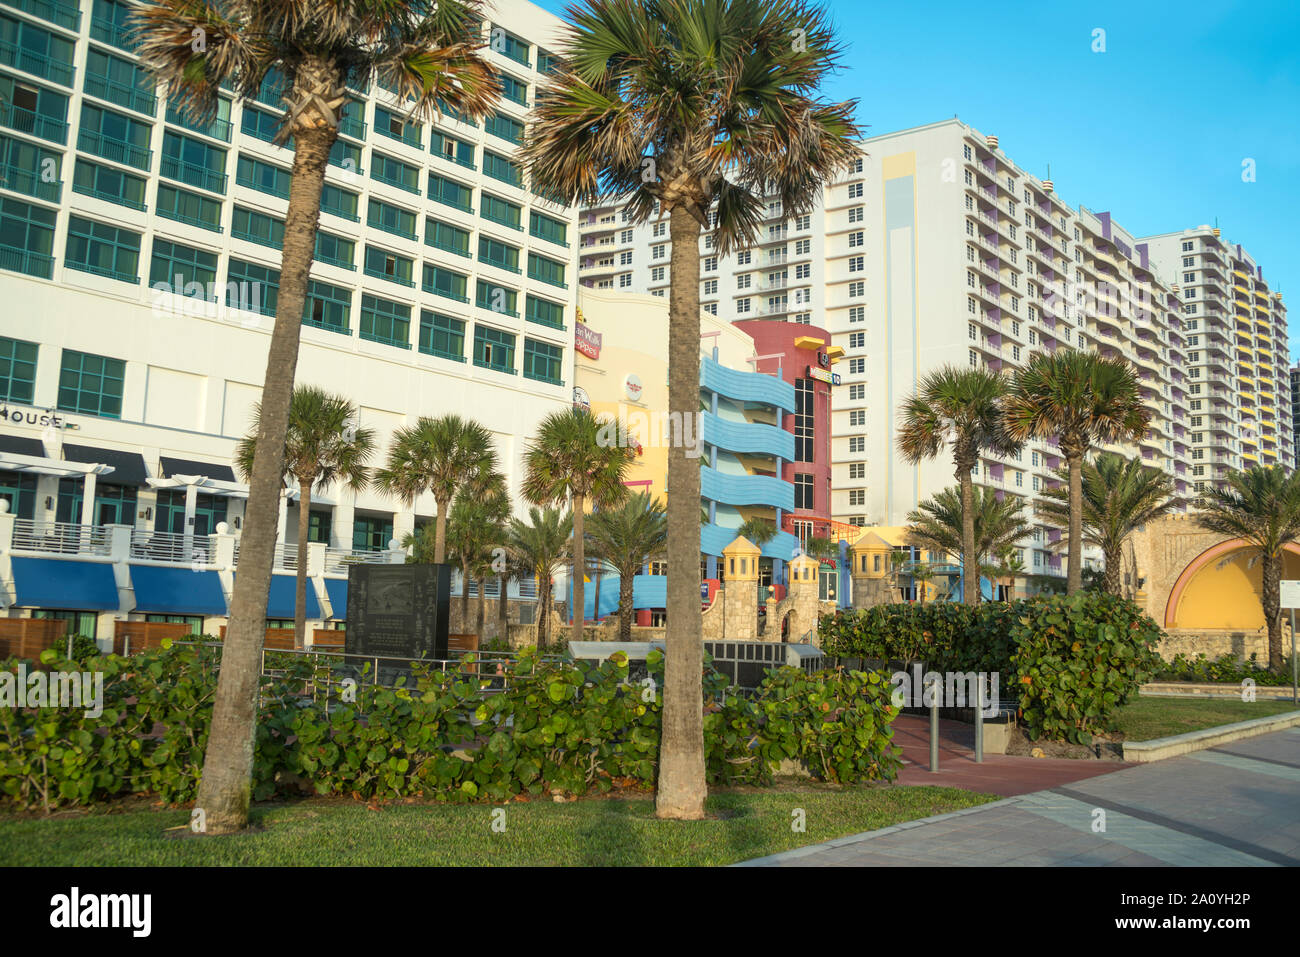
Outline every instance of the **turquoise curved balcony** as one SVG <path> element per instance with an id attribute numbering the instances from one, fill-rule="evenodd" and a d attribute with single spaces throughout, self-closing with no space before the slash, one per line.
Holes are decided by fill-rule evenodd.
<path id="1" fill-rule="evenodd" d="M 701 388 L 736 400 L 771 406 L 793 413 L 795 409 L 795 391 L 793 386 L 773 376 L 726 368 L 710 358 L 701 357 Z"/>
<path id="2" fill-rule="evenodd" d="M 703 522 L 701 529 L 701 553 L 720 557 L 724 548 L 736 538 L 736 529 Z M 761 548 L 762 557 L 788 561 L 792 559 L 798 539 L 788 532 L 778 531 L 771 540 L 765 543 Z"/>
<path id="3" fill-rule="evenodd" d="M 701 494 L 703 498 L 724 504 L 740 506 L 755 505 L 765 505 L 788 512 L 794 509 L 794 488 L 792 484 L 774 477 L 751 475 L 731 475 L 720 472 L 708 466 L 701 466 Z"/>
<path id="4" fill-rule="evenodd" d="M 794 437 L 792 433 L 770 425 L 730 421 L 706 412 L 701 415 L 703 441 L 730 452 L 766 454 L 791 462 L 794 456 Z"/>

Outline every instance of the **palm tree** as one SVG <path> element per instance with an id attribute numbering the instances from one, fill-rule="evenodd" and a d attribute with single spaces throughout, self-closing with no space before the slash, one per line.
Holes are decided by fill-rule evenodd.
<path id="1" fill-rule="evenodd" d="M 934 568 L 929 564 L 924 562 L 915 562 L 912 567 L 911 574 L 912 579 L 916 583 L 918 603 L 924 605 L 926 585 L 935 578 Z"/>
<path id="2" fill-rule="evenodd" d="M 963 589 L 963 603 L 973 605 L 980 601 L 978 552 L 974 524 L 975 509 L 972 473 L 985 449 L 1001 454 L 1014 452 L 1018 444 L 1010 440 L 1002 426 L 1002 404 L 1007 385 L 1005 377 L 995 371 L 946 365 L 924 377 L 916 393 L 903 405 L 897 439 L 899 451 L 905 460 L 915 465 L 938 456 L 945 445 L 949 445 L 960 492 L 962 529 L 961 548 L 954 550 L 962 555 L 964 582 L 976 582 L 976 587 Z"/>
<path id="3" fill-rule="evenodd" d="M 1146 523 L 1169 513 L 1181 504 L 1174 494 L 1172 482 L 1164 470 L 1144 465 L 1139 457 L 1127 458 L 1116 453 L 1102 452 L 1084 463 L 1080 477 L 1083 542 L 1101 549 L 1104 559 L 1104 590 L 1119 597 L 1122 592 L 1122 557 L 1124 544 L 1133 531 Z M 1068 529 L 1070 500 L 1067 489 L 1062 485 L 1042 492 L 1038 504 L 1038 515 L 1059 528 Z M 1068 481 L 1068 470 L 1058 468 L 1057 475 L 1063 482 Z"/>
<path id="4" fill-rule="evenodd" d="M 963 599 L 967 591 L 980 590 L 980 578 L 966 578 L 970 563 L 966 561 L 965 543 L 966 515 L 959 487 L 947 487 L 907 514 L 908 536 L 912 543 L 931 552 L 961 556 L 963 568 Z M 983 571 L 989 560 L 1032 533 L 1032 524 L 1025 518 L 1021 499 L 1011 494 L 1000 500 L 994 490 L 982 487 L 973 490 L 971 511 L 976 568 Z"/>
<path id="5" fill-rule="evenodd" d="M 765 544 L 775 537 L 777 530 L 775 523 L 769 520 L 757 517 L 751 517 L 745 521 L 737 528 L 736 535 L 749 541 L 761 549 Z"/>
<path id="6" fill-rule="evenodd" d="M 415 530 L 404 535 L 400 542 L 401 547 L 409 552 L 405 563 L 424 564 L 434 563 L 435 547 L 435 531 L 432 525 L 427 524 Z"/>
<path id="7" fill-rule="evenodd" d="M 447 535 L 450 557 L 460 566 L 462 584 L 460 625 L 463 634 L 470 630 L 468 605 L 471 581 L 476 582 L 478 594 L 478 626 L 475 632 L 481 640 L 485 605 L 485 578 L 490 572 L 496 548 L 502 547 L 511 509 L 506 481 L 501 474 L 486 468 L 468 479 L 457 494 L 449 513 Z"/>
<path id="8" fill-rule="evenodd" d="M 535 436 L 525 454 L 522 493 L 527 500 L 538 505 L 572 505 L 574 539 L 572 547 L 573 623 L 570 637 L 580 639 L 585 615 L 585 562 L 584 509 L 588 504 L 598 509 L 612 507 L 628 495 L 622 480 L 636 455 L 618 423 L 598 421 L 588 410 L 575 407 L 548 415 L 539 425 Z"/>
<path id="9" fill-rule="evenodd" d="M 569 554 L 573 522 L 572 513 L 554 508 L 540 509 L 532 506 L 529 511 L 529 521 L 526 523 L 517 518 L 511 519 L 509 526 L 509 550 L 520 564 L 527 568 L 537 578 L 537 647 L 539 652 L 545 651 L 549 641 L 550 620 L 553 602 L 552 595 L 553 580 Z"/>
<path id="10" fill-rule="evenodd" d="M 1075 594 L 1082 586 L 1082 467 L 1084 458 L 1094 445 L 1138 440 L 1146 434 L 1151 415 L 1142 402 L 1136 372 L 1125 359 L 1103 357 L 1097 353 L 1066 348 L 1035 354 L 1013 374 L 1012 387 L 1004 403 L 1004 424 L 1012 439 L 1022 444 L 1032 438 L 1056 438 L 1066 461 L 1069 487 L 1067 594 Z"/>
<path id="11" fill-rule="evenodd" d="M 366 463 L 375 447 L 373 430 L 355 426 L 359 409 L 348 399 L 314 386 L 298 385 L 293 390 L 284 451 L 284 479 L 293 478 L 299 486 L 295 613 L 295 649 L 305 648 L 305 621 L 308 539 L 310 532 L 310 510 L 313 487 L 318 486 L 325 492 L 335 480 L 354 491 L 364 491 L 370 480 Z M 254 404 L 252 433 L 238 442 L 235 453 L 235 465 L 245 482 L 250 481 L 256 457 L 257 436 L 260 431 L 261 406 Z"/>
<path id="12" fill-rule="evenodd" d="M 432 118 L 442 105 L 477 118 L 490 112 L 500 88 L 494 73 L 480 54 L 482 22 L 476 0 L 440 0 L 436 5 L 359 3 L 331 0 L 287 5 L 273 0 L 244 0 L 238 3 L 196 3 L 189 0 L 148 0 L 134 8 L 131 23 L 141 64 L 166 86 L 169 98 L 198 123 L 215 115 L 221 85 L 232 83 L 240 100 L 254 99 L 268 75 L 282 76 L 285 114 L 276 140 L 293 144 L 294 156 L 282 246 L 277 311 L 268 351 L 255 458 L 251 472 L 239 564 L 197 803 L 204 811 L 206 834 L 222 834 L 245 829 L 248 820 L 261 655 L 278 520 L 278 504 L 300 334 L 327 162 L 338 135 L 346 85 L 366 86 L 373 72 L 410 101 L 412 115 Z"/>
<path id="13" fill-rule="evenodd" d="M 1223 486 L 1207 488 L 1197 501 L 1197 522 L 1207 530 L 1242 540 L 1256 551 L 1262 566 L 1262 586 L 1261 603 L 1268 630 L 1270 668 L 1280 673 L 1284 665 L 1281 625 L 1280 584 L 1282 560 L 1286 546 L 1300 539 L 1300 472 L 1290 472 L 1278 465 L 1269 467 L 1257 466 L 1245 471 L 1229 473 Z"/>
<path id="14" fill-rule="evenodd" d="M 699 238 L 706 229 L 719 256 L 755 242 L 769 201 L 779 201 L 786 217 L 811 212 L 825 184 L 858 156 L 853 102 L 829 104 L 814 98 L 822 81 L 839 67 L 841 53 L 824 9 L 795 2 L 755 0 L 585 0 L 571 8 L 562 68 L 538 95 L 536 117 L 522 153 L 534 184 L 562 197 L 595 202 L 610 194 L 627 196 L 630 222 L 643 223 L 653 215 L 668 216 L 671 242 L 669 316 L 669 410 L 682 423 L 699 412 Z M 663 818 L 702 819 L 706 794 L 702 701 L 702 616 L 698 590 L 700 468 L 681 440 L 668 449 L 668 632 L 657 812 Z"/>
<path id="15" fill-rule="evenodd" d="M 431 492 L 436 503 L 434 562 L 445 563 L 448 516 L 458 491 L 480 473 L 497 471 L 497 459 L 490 433 L 479 423 L 451 413 L 436 418 L 420 417 L 414 426 L 397 430 L 394 434 L 385 467 L 376 472 L 375 481 L 380 488 L 399 497 L 409 507 L 421 493 Z"/>
<path id="16" fill-rule="evenodd" d="M 994 574 L 1008 579 L 1006 601 L 1012 601 L 1016 578 L 1024 572 L 1025 566 L 1017 548 L 1007 545 L 995 553 L 996 563 L 994 567 Z"/>
<path id="17" fill-rule="evenodd" d="M 666 546 L 667 536 L 666 512 L 664 506 L 645 491 L 627 498 L 621 505 L 592 513 L 588 529 L 597 557 L 613 568 L 620 575 L 619 616 L 619 641 L 629 641 L 634 617 L 633 600 L 633 578 L 646 562 L 660 558 Z"/>

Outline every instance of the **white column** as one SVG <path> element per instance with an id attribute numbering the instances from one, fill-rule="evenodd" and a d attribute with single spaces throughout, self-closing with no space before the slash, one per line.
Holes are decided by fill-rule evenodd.
<path id="1" fill-rule="evenodd" d="M 184 554 L 187 561 L 192 558 L 194 527 L 198 489 L 197 485 L 191 484 L 186 486 L 185 515 L 183 527 L 183 536 Z"/>
<path id="2" fill-rule="evenodd" d="M 83 527 L 89 527 L 94 525 L 94 507 L 97 479 L 97 474 L 93 471 L 88 471 L 85 475 L 83 483 L 83 496 L 80 523 Z"/>

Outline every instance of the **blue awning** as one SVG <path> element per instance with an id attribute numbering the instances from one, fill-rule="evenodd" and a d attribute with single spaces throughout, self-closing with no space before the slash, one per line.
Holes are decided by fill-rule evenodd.
<path id="1" fill-rule="evenodd" d="M 104 563 L 70 560 L 13 557 L 11 561 L 16 593 L 15 606 L 47 609 L 116 611 L 119 607 L 119 600 L 112 565 Z"/>
<path id="2" fill-rule="evenodd" d="M 268 596 L 267 618 L 290 619 L 295 617 L 296 576 L 273 575 Z M 310 619 L 320 619 L 321 613 L 314 587 L 310 579 L 306 582 L 305 597 L 305 618 Z"/>
<path id="3" fill-rule="evenodd" d="M 187 567 L 165 567 L 131 564 L 130 570 L 135 596 L 135 610 L 141 612 L 187 615 L 226 616 L 227 608 L 218 573 L 210 570 L 193 571 Z"/>
<path id="4" fill-rule="evenodd" d="M 348 583 L 346 579 L 334 579 L 326 578 L 325 583 L 326 593 L 332 609 L 332 620 L 346 620 L 347 613 Z"/>

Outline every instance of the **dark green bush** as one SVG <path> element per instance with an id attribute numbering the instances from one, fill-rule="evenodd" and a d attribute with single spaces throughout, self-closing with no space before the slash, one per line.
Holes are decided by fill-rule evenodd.
<path id="1" fill-rule="evenodd" d="M 1251 655 L 1249 660 L 1244 662 L 1231 654 L 1225 654 L 1213 659 L 1208 658 L 1203 652 L 1192 658 L 1180 653 L 1170 662 L 1164 662 L 1155 676 L 1155 680 L 1238 684 L 1247 679 L 1253 680 L 1258 686 L 1282 686 L 1291 684 L 1292 674 L 1289 656 L 1285 660 L 1282 672 L 1276 673 L 1258 664 L 1255 655 Z"/>
<path id="2" fill-rule="evenodd" d="M 414 669 L 413 680 L 394 689 L 359 683 L 354 702 L 307 693 L 317 666 L 299 656 L 263 679 L 254 756 L 254 798 L 262 800 L 308 787 L 321 793 L 383 799 L 422 795 L 447 800 L 502 799 L 512 794 L 608 790 L 618 784 L 653 784 L 658 762 L 663 655 L 653 651 L 647 664 L 654 685 L 629 683 L 627 661 L 621 654 L 597 666 L 548 661 L 525 652 L 497 678 L 480 680 L 469 672 Z M 88 804 L 129 793 L 150 793 L 171 804 L 192 801 L 197 792 L 215 690 L 220 647 L 171 644 L 127 658 L 104 656 L 80 665 L 47 651 L 51 668 L 101 671 L 104 676 L 104 712 L 94 719 L 78 708 L 0 708 L 0 797 L 26 809 Z M 788 668 L 772 674 L 755 697 L 741 696 L 711 667 L 705 672 L 705 730 L 708 777 L 712 783 L 768 783 L 784 758 L 803 761 L 815 777 L 846 783 L 894 777 L 899 764 L 890 726 L 894 716 L 885 675 L 835 672 L 810 675 Z"/>
<path id="3" fill-rule="evenodd" d="M 1072 597 L 1054 596 L 1014 603 L 1015 621 L 1011 636 L 1016 648 L 1012 663 L 1023 716 L 1031 736 L 1088 744 L 1094 732 L 1113 729 L 1115 710 L 1125 703 L 1155 674 L 1161 663 L 1155 650 L 1163 634 L 1155 622 L 1130 601 L 1103 593 L 1082 591 Z"/>
<path id="4" fill-rule="evenodd" d="M 951 602 L 882 605 L 862 610 L 847 610 L 820 619 L 819 628 L 823 651 L 832 656 L 925 662 L 932 671 L 977 671 L 1006 673 L 1012 651 L 1009 636 L 1012 619 L 1011 605 L 1000 602 L 985 602 L 973 607 Z"/>

